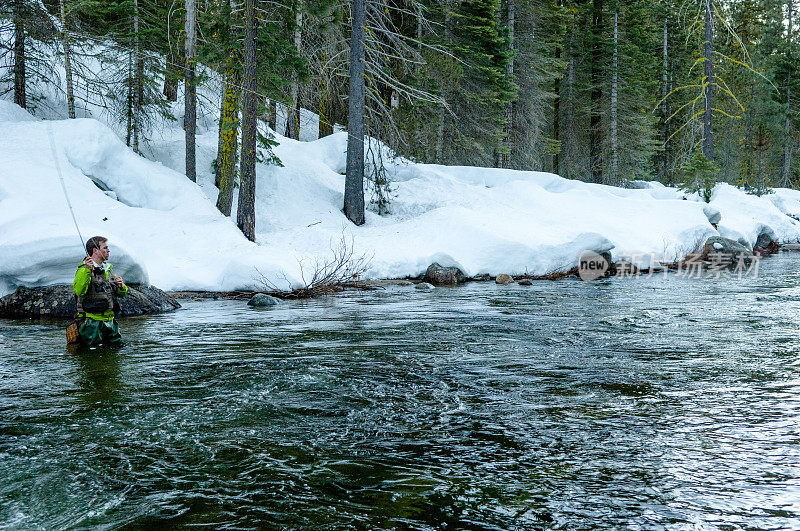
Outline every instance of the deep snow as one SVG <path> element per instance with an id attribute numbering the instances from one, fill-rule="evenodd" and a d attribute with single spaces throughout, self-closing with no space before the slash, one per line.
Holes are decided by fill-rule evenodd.
<path id="1" fill-rule="evenodd" d="M 216 127 L 205 122 L 198 137 L 198 185 L 182 175 L 184 145 L 179 103 L 173 111 L 179 121 L 163 120 L 142 150 L 151 160 L 133 153 L 108 126 L 92 118 L 41 121 L 10 102 L 0 102 L 0 296 L 18 287 L 70 282 L 83 253 L 60 183 L 50 143 L 51 138 L 83 238 L 100 234 L 109 237 L 113 263 L 128 281 L 148 282 L 167 290 L 229 290 L 262 288 L 264 279 L 280 287 L 296 283 L 343 238 L 353 242 L 356 254 L 370 257 L 366 278 L 417 276 L 433 261 L 461 267 L 468 276 L 481 273 L 544 274 L 574 267 L 582 250 L 610 251 L 615 259 L 628 258 L 646 266 L 653 260 L 676 261 L 716 234 L 706 215 L 721 213 L 720 234 L 752 246 L 763 232 L 782 242 L 800 242 L 800 192 L 781 188 L 764 197 L 751 196 L 727 184 L 717 185 L 709 206 L 680 191 L 655 183 L 641 183 L 639 189 L 625 189 L 564 179 L 551 173 L 419 164 L 400 159 L 388 162 L 392 189 L 391 214 L 382 217 L 369 210 L 365 226 L 353 227 L 342 214 L 346 134 L 341 132 L 317 141 L 300 142 L 277 135 L 275 152 L 285 166 L 259 164 L 257 171 L 256 245 L 244 239 L 233 221 L 217 212 L 211 162 L 216 154 Z"/>

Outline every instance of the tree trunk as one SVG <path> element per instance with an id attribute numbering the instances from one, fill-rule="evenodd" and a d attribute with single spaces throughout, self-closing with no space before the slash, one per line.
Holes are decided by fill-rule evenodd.
<path id="1" fill-rule="evenodd" d="M 558 174 L 559 172 L 559 154 L 560 102 L 561 76 L 557 75 L 554 79 L 553 121 L 553 138 L 555 147 L 552 158 L 552 172 Z M 557 43 L 555 48 L 554 55 L 557 60 L 561 60 L 561 46 Z M 556 6 L 561 8 L 561 0 L 557 0 Z"/>
<path id="2" fill-rule="evenodd" d="M 134 115 L 134 106 L 133 102 L 134 96 L 134 85 L 133 80 L 134 60 L 133 51 L 129 51 L 128 55 L 128 59 L 126 85 L 126 144 L 129 148 L 131 146 L 133 127 Z"/>
<path id="3" fill-rule="evenodd" d="M 668 17 L 666 11 L 665 14 L 663 28 L 662 57 L 661 118 L 662 153 L 659 157 L 659 165 L 658 169 L 661 182 L 668 183 L 667 173 L 668 169 L 667 162 L 669 135 L 667 103 L 666 99 L 669 92 L 668 81 L 669 58 L 668 53 Z"/>
<path id="4" fill-rule="evenodd" d="M 134 93 L 133 134 L 133 139 L 132 148 L 136 153 L 140 153 L 139 141 L 142 121 L 142 116 L 144 93 L 143 87 L 144 69 L 144 61 L 141 49 L 139 33 L 139 11 L 138 0 L 134 0 L 134 34 L 135 44 L 134 49 L 136 54 L 134 84 L 135 88 Z"/>
<path id="5" fill-rule="evenodd" d="M 25 52 L 25 37 L 23 7 L 23 0 L 14 0 L 13 13 L 15 33 L 14 52 L 14 102 L 22 108 L 26 108 L 26 75 Z"/>
<path id="6" fill-rule="evenodd" d="M 195 0 L 185 0 L 186 18 L 185 28 L 186 40 L 185 105 L 185 114 L 184 118 L 186 157 L 185 165 L 186 175 L 191 181 L 196 182 L 196 114 L 195 59 L 195 44 L 196 40 L 195 27 L 196 16 L 195 7 Z"/>
<path id="7" fill-rule="evenodd" d="M 792 140 L 791 115 L 791 79 L 792 67 L 791 56 L 793 21 L 793 6 L 794 0 L 788 0 L 788 7 L 787 54 L 787 87 L 786 102 L 784 158 L 780 186 L 785 187 L 790 186 L 791 180 L 790 178 L 791 174 L 792 150 L 793 144 Z"/>
<path id="8" fill-rule="evenodd" d="M 237 225 L 245 236 L 251 241 L 255 241 L 255 208 L 257 109 L 256 101 L 257 95 L 257 67 L 255 0 L 245 0 L 245 53 L 244 82 L 242 100 L 242 139 L 241 174 L 237 218 Z"/>
<path id="9" fill-rule="evenodd" d="M 75 118 L 74 95 L 71 62 L 71 53 L 69 41 L 68 30 L 66 23 L 65 6 L 64 4 L 66 0 L 59 0 L 62 31 L 62 41 L 64 52 L 66 77 L 65 75 L 66 85 L 66 89 L 68 116 L 71 120 Z"/>
<path id="10" fill-rule="evenodd" d="M 744 159 L 744 174 L 742 180 L 746 186 L 752 185 L 752 177 L 754 177 L 754 150 L 756 145 L 755 132 L 754 100 L 755 92 L 755 78 L 752 74 L 750 77 L 750 100 L 751 104 L 749 105 L 747 123 L 747 128 Z"/>
<path id="11" fill-rule="evenodd" d="M 444 104 L 439 107 L 439 118 L 437 127 L 437 131 L 435 151 L 435 164 L 446 164 L 446 158 L 444 146 L 445 142 L 445 134 L 449 117 L 448 112 Z M 444 13 L 445 21 L 444 25 L 445 39 L 450 39 L 452 36 L 452 6 L 453 0 L 444 0 Z M 445 102 L 449 101 L 450 97 L 447 85 L 442 87 L 442 97 Z"/>
<path id="12" fill-rule="evenodd" d="M 173 102 L 177 102 L 178 88 L 179 83 L 184 75 L 184 69 L 180 65 L 185 64 L 185 59 L 180 56 L 180 52 L 175 53 L 172 43 L 169 47 L 166 58 L 163 89 L 162 92 L 168 101 Z M 180 48 L 180 44 L 176 45 Z"/>
<path id="13" fill-rule="evenodd" d="M 319 130 L 318 137 L 321 138 L 331 135 L 333 131 L 332 100 L 330 80 L 328 78 L 328 72 L 325 66 L 328 58 L 324 50 L 321 55 L 322 70 L 320 74 L 320 94 L 318 111 L 319 121 Z"/>
<path id="14" fill-rule="evenodd" d="M 238 118 L 239 106 L 238 96 L 239 92 L 240 74 L 238 67 L 234 64 L 233 51 L 228 56 L 226 67 L 224 95 L 220 121 L 218 143 L 218 152 L 216 168 L 216 178 L 220 190 L 217 201 L 217 207 L 226 217 L 231 215 L 233 193 L 236 171 L 239 123 Z"/>
<path id="15" fill-rule="evenodd" d="M 352 0 L 352 30 L 350 46 L 349 112 L 348 117 L 348 141 L 344 203 L 344 212 L 348 219 L 357 225 L 365 224 L 364 203 L 364 133 L 363 129 L 365 97 L 365 46 L 366 0 Z"/>
<path id="16" fill-rule="evenodd" d="M 292 79 L 290 87 L 290 103 L 287 107 L 287 116 L 285 136 L 299 141 L 299 116 L 300 112 L 299 95 L 299 87 L 298 72 L 292 71 Z M 298 0 L 296 3 L 295 23 L 293 39 L 295 48 L 298 54 L 301 54 L 302 36 L 302 3 Z"/>
<path id="17" fill-rule="evenodd" d="M 446 123 L 448 116 L 446 109 L 443 104 L 439 108 L 439 121 L 437 127 L 436 147 L 435 156 L 436 160 L 434 162 L 437 164 L 444 164 L 444 142 Z"/>
<path id="18" fill-rule="evenodd" d="M 615 9 L 614 16 L 613 43 L 612 75 L 611 94 L 610 124 L 611 144 L 611 156 L 610 173 L 611 183 L 616 185 L 619 181 L 618 154 L 618 9 Z"/>
<path id="19" fill-rule="evenodd" d="M 591 94 L 590 139 L 590 158 L 592 181 L 596 183 L 603 183 L 603 177 L 601 111 L 603 91 L 602 93 L 602 49 L 601 42 L 603 6 L 603 0 L 593 0 L 593 43 L 591 59 L 591 81 L 592 85 Z"/>
<path id="20" fill-rule="evenodd" d="M 569 44 L 569 58 L 566 83 L 566 103 L 565 116 L 567 131 L 564 144 L 563 143 L 566 152 L 567 142 L 571 148 L 573 144 L 576 140 L 574 137 L 575 127 L 575 85 L 576 81 L 575 66 L 575 40 L 577 29 L 577 17 L 573 15 L 573 28 L 570 35 Z M 569 178 L 571 173 L 571 166 L 569 158 L 565 158 L 567 163 L 563 176 Z M 570 154 L 574 151 L 570 149 Z"/>
<path id="21" fill-rule="evenodd" d="M 714 154 L 713 143 L 713 90 L 714 84 L 713 55 L 712 41 L 713 35 L 713 0 L 705 0 L 705 26 L 704 49 L 704 97 L 705 103 L 704 110 L 702 146 L 703 154 L 708 161 L 713 161 Z"/>
<path id="22" fill-rule="evenodd" d="M 177 93 L 179 78 L 171 76 L 170 67 L 167 66 L 165 74 L 165 78 L 162 92 L 168 101 L 173 102 L 177 102 Z M 168 54 L 167 59 L 168 63 L 177 60 L 172 54 Z"/>
<path id="23" fill-rule="evenodd" d="M 756 155 L 757 159 L 756 180 L 756 195 L 759 196 L 763 195 L 764 188 L 763 181 L 763 158 L 764 152 L 768 147 L 765 142 L 763 130 L 759 129 L 757 136 L 758 140 L 757 141 Z"/>
<path id="24" fill-rule="evenodd" d="M 505 150 L 501 157 L 500 167 L 506 168 L 510 167 L 512 151 L 514 147 L 514 126 L 515 102 L 507 102 L 505 113 Z M 516 48 L 514 38 L 516 7 L 516 0 L 507 0 L 507 18 L 509 42 L 509 50 L 512 55 L 510 60 L 506 69 L 506 74 L 510 80 L 514 78 L 514 53 Z"/>
<path id="25" fill-rule="evenodd" d="M 277 125 L 277 104 L 274 98 L 270 98 L 269 111 L 268 126 L 275 132 Z"/>

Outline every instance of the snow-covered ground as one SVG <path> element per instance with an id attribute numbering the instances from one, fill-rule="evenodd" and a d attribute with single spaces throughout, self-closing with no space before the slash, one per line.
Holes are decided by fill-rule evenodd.
<path id="1" fill-rule="evenodd" d="M 210 163 L 216 152 L 216 134 L 211 128 L 198 139 L 199 185 L 191 182 L 177 170 L 183 165 L 182 129 L 176 125 L 148 146 L 148 152 L 163 162 L 152 161 L 131 152 L 110 128 L 94 119 L 40 121 L 10 102 L 0 100 L 0 295 L 24 286 L 70 282 L 84 253 L 65 198 L 70 198 L 82 237 L 105 234 L 110 240 L 113 262 L 128 281 L 147 281 L 164 289 L 231 290 L 261 287 L 262 276 L 277 285 L 299 281 L 302 262 L 307 270 L 316 259 L 324 260 L 343 235 L 354 244 L 356 253 L 371 257 L 368 278 L 413 276 L 422 273 L 432 261 L 460 266 L 468 275 L 508 273 L 542 274 L 573 267 L 583 250 L 608 251 L 616 258 L 654 254 L 667 260 L 679 259 L 716 233 L 706 217 L 716 209 L 722 216 L 719 233 L 752 245 L 763 232 L 783 242 L 800 240 L 800 222 L 792 218 L 800 213 L 800 192 L 781 189 L 759 199 L 725 184 L 716 187 L 710 206 L 653 182 L 640 189 L 625 189 L 567 180 L 553 174 L 495 169 L 417 164 L 400 160 L 390 164 L 393 193 L 390 215 L 380 216 L 368 210 L 366 225 L 355 228 L 342 214 L 346 134 L 341 132 L 317 141 L 299 142 L 276 135 L 279 145 L 275 150 L 285 166 L 257 166 L 257 245 L 244 239 L 232 220 L 221 215 L 214 206 L 216 195 Z M 61 169 L 65 194 L 56 167 Z"/>
<path id="2" fill-rule="evenodd" d="M 710 236 L 717 234 L 708 218 L 721 213 L 720 234 L 752 246 L 763 233 L 781 242 L 800 242 L 800 191 L 780 189 L 760 198 L 723 184 L 716 187 L 710 204 L 659 183 L 640 183 L 639 189 L 625 189 L 564 179 L 549 173 L 420 164 L 386 157 L 393 195 L 388 216 L 368 211 L 366 225 L 355 228 L 342 214 L 347 133 L 340 132 L 317 141 L 317 116 L 303 109 L 300 142 L 275 134 L 281 166 L 258 164 L 256 217 L 257 243 L 246 241 L 232 220 L 218 213 L 211 164 L 216 155 L 218 92 L 210 72 L 211 83 L 200 88 L 197 151 L 198 184 L 184 177 L 183 99 L 169 108 L 173 118 L 153 117 L 141 148 L 145 157 L 135 154 L 120 139 L 125 130 L 111 111 L 93 102 L 89 88 L 76 87 L 87 92 L 77 107 L 78 120 L 63 120 L 63 92 L 50 85 L 31 85 L 41 97 L 36 101 L 38 119 L 8 101 L 0 100 L 0 296 L 22 286 L 69 283 L 84 253 L 66 200 L 70 198 L 82 238 L 98 235 L 108 236 L 116 269 L 129 281 L 150 282 L 163 289 L 228 290 L 261 288 L 264 280 L 281 287 L 298 283 L 317 261 L 325 261 L 343 238 L 354 245 L 355 254 L 370 257 L 367 278 L 417 276 L 432 262 L 459 266 L 467 274 L 543 274 L 575 267 L 582 250 L 609 251 L 615 259 L 628 258 L 647 266 L 654 258 L 673 262 L 693 251 Z M 114 62 L 103 64 L 89 56 L 86 67 L 113 77 Z M 53 53 L 54 75 L 64 77 L 60 57 Z M 278 130 L 283 130 L 286 110 L 279 105 Z M 95 57 L 114 53 L 108 48 Z"/>

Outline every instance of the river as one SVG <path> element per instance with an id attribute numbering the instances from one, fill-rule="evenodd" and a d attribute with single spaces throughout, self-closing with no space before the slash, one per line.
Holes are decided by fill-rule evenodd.
<path id="1" fill-rule="evenodd" d="M 761 261 L 758 274 L 743 278 L 695 279 L 673 274 L 627 279 L 539 281 L 530 286 L 478 283 L 426 292 L 398 286 L 307 301 L 286 302 L 276 309 L 255 310 L 238 301 L 184 301 L 184 308 L 171 314 L 122 320 L 124 349 L 73 354 L 64 347 L 63 325 L 52 321 L 0 321 L 0 528 L 201 526 L 210 528 L 439 529 L 648 528 L 799 528 L 800 516 L 800 255 L 782 254 Z"/>

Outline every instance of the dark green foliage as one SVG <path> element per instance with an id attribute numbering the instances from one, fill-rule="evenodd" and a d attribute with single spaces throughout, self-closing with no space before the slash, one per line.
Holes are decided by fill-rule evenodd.
<path id="1" fill-rule="evenodd" d="M 693 156 L 682 168 L 685 177 L 685 181 L 681 188 L 687 191 L 700 194 L 706 202 L 710 201 L 712 192 L 716 181 L 716 177 L 719 172 L 719 167 L 703 155 L 699 149 L 695 151 Z"/>
<path id="2" fill-rule="evenodd" d="M 454 160 L 470 159 L 475 163 L 492 164 L 495 151 L 501 148 L 505 118 L 505 105 L 516 98 L 517 87 L 506 74 L 508 64 L 512 59 L 506 30 L 498 25 L 499 0 L 464 0 L 453 14 L 453 52 L 460 61 L 461 71 L 457 79 L 457 86 L 448 100 L 461 111 L 455 124 L 450 148 Z"/>
<path id="3" fill-rule="evenodd" d="M 368 2 L 365 133 L 381 140 L 399 155 L 422 161 L 554 171 L 572 178 L 622 183 L 626 180 L 656 178 L 669 185 L 689 179 L 689 186 L 707 192 L 714 181 L 725 181 L 760 194 L 771 187 L 797 183 L 800 177 L 796 99 L 800 93 L 800 54 L 797 49 L 798 6 L 793 6 L 792 33 L 787 35 L 789 0 L 713 0 L 717 6 L 713 40 L 715 77 L 713 125 L 715 171 L 700 166 L 696 158 L 702 135 L 702 111 L 703 33 L 701 0 L 381 0 Z M 66 0 L 74 50 L 76 105 L 105 105 L 121 122 L 129 121 L 138 59 L 143 70 L 139 136 L 145 142 L 149 117 L 167 113 L 183 74 L 183 0 L 139 0 L 139 50 L 134 54 L 134 0 Z M 258 20 L 257 115 L 263 122 L 270 104 L 299 105 L 322 115 L 321 135 L 331 133 L 335 122 L 346 127 L 350 3 L 331 0 L 254 1 Z M 243 0 L 198 1 L 198 84 L 215 87 L 231 69 L 242 70 L 244 37 Z M 42 61 L 44 46 L 59 49 L 58 33 L 38 1 L 23 0 L 26 42 L 27 105 L 35 112 L 42 98 L 32 87 L 56 76 L 57 68 Z M 368 164 L 377 211 L 387 211 L 391 177 L 375 162 Z M 106 43 L 108 52 L 101 58 L 105 79 L 91 72 L 88 44 Z M 0 0 L 0 23 L 8 35 L 13 35 L 12 0 Z M 259 160 L 276 163 L 268 135 L 259 136 Z M 0 69 L 0 93 L 13 91 L 13 71 Z M 0 44 L 2 64 L 13 65 L 13 42 Z M 614 71 L 613 13 L 618 13 L 617 67 Z M 51 15 L 58 15 L 58 1 L 43 1 Z M 298 12 L 303 23 L 298 47 L 295 39 Z M 616 78 L 616 106 L 610 95 Z M 616 176 L 610 164 L 617 160 Z M 594 121 L 597 134 L 589 134 Z"/>

